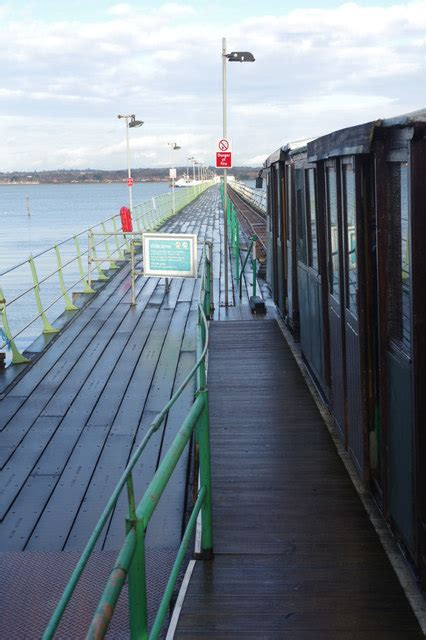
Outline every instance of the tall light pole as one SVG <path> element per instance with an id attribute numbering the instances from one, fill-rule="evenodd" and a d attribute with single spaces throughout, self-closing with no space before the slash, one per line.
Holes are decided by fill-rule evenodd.
<path id="1" fill-rule="evenodd" d="M 129 134 L 129 128 L 134 128 L 139 127 L 143 125 L 143 121 L 136 120 L 134 113 L 129 115 L 117 115 L 118 119 L 124 119 L 126 128 L 126 140 L 127 154 L 128 176 L 129 200 L 129 204 L 130 212 L 133 213 L 132 194 L 132 181 L 131 176 L 130 157 Z"/>
<path id="2" fill-rule="evenodd" d="M 172 204 L 173 214 L 175 214 L 175 184 L 176 172 L 176 168 L 172 167 L 172 151 L 181 149 L 181 147 L 177 145 L 176 141 L 171 143 L 167 143 L 170 148 L 170 175 L 172 182 Z"/>
<path id="3" fill-rule="evenodd" d="M 227 91 L 226 68 L 226 62 L 253 62 L 255 59 L 252 53 L 248 52 L 232 52 L 228 54 L 226 52 L 226 38 L 222 38 L 222 63 L 223 97 L 223 138 L 227 140 Z M 225 287 L 225 306 L 229 306 L 228 281 L 228 246 L 227 209 L 227 169 L 224 169 L 223 180 L 224 178 L 224 265 Z"/>

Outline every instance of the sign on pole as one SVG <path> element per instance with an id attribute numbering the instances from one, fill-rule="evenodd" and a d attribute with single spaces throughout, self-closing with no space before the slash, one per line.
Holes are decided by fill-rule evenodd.
<path id="1" fill-rule="evenodd" d="M 216 168 L 232 168 L 232 156 L 231 152 L 216 152 Z"/>
<path id="2" fill-rule="evenodd" d="M 132 187 L 134 183 L 133 177 L 132 179 L 131 177 L 127 179 L 127 183 L 129 187 Z"/>
<path id="3" fill-rule="evenodd" d="M 197 236 L 193 234 L 143 233 L 143 270 L 145 276 L 172 277 L 197 277 Z"/>
<path id="4" fill-rule="evenodd" d="M 216 156 L 216 168 L 232 168 L 232 144 L 230 139 L 226 138 L 222 138 L 217 141 Z"/>
<path id="5" fill-rule="evenodd" d="M 176 168 L 171 168 L 169 171 L 169 175 L 170 179 L 176 179 L 177 175 L 177 171 Z"/>

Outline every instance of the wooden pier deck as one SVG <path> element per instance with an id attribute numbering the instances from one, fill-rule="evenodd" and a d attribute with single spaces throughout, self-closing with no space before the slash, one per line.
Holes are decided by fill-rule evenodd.
<path id="1" fill-rule="evenodd" d="M 20 366 L 24 372 L 10 385 L 10 371 L 0 379 L 0 594 L 3 604 L 3 619 L 10 638 L 39 638 L 66 582 L 135 446 L 139 443 L 152 419 L 163 407 L 195 362 L 195 334 L 199 281 L 174 279 L 167 294 L 164 279 L 139 277 L 136 282 L 137 306 L 131 308 L 129 267 L 125 265 L 59 334 L 32 366 Z M 200 243 L 208 239 L 214 246 L 215 319 L 251 318 L 248 306 L 248 279 L 244 287 L 242 301 L 225 312 L 221 305 L 224 285 L 220 240 L 222 236 L 222 212 L 218 188 L 206 192 L 168 223 L 163 230 L 197 233 Z M 187 478 L 187 459 L 183 458 L 177 468 L 148 529 L 147 543 L 148 555 L 162 563 L 160 582 L 148 566 L 151 585 L 159 582 L 164 586 L 182 532 Z M 89 597 L 80 594 L 79 621 L 90 622 L 89 613 L 115 555 L 123 540 L 127 505 L 124 497 L 119 504 L 100 544 L 95 573 L 89 571 Z M 164 429 L 152 439 L 134 475 L 137 498 L 141 497 L 193 401 L 193 389 L 189 386 L 170 413 Z M 71 617 L 61 637 L 80 638 Z M 114 624 L 115 634 L 123 619 L 127 638 L 127 620 L 122 610 Z M 230 276 L 229 285 L 233 301 L 233 282 Z M 27 589 L 31 590 L 32 598 L 27 600 Z"/>
<path id="2" fill-rule="evenodd" d="M 209 375 L 213 488 L 214 561 L 196 563 L 174 638 L 227 640 L 233 638 L 304 640 L 419 640 L 424 636 L 340 458 L 290 350 L 276 321 L 270 320 L 259 325 L 248 322 L 212 323 L 210 337 Z"/>

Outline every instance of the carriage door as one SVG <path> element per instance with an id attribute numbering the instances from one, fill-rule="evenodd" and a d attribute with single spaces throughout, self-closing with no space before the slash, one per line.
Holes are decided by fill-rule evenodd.
<path id="1" fill-rule="evenodd" d="M 272 178 L 274 182 L 274 194 L 276 205 L 275 204 L 277 218 L 276 219 L 276 244 L 277 286 L 278 298 L 277 303 L 284 318 L 286 314 L 286 287 L 284 263 L 284 246 L 285 241 L 283 229 L 283 196 L 280 165 L 278 162 L 273 168 Z"/>
<path id="2" fill-rule="evenodd" d="M 347 444 L 345 428 L 345 401 L 344 347 L 345 349 L 343 314 L 342 310 L 343 290 L 342 266 L 343 262 L 341 218 L 340 211 L 340 186 L 338 178 L 338 166 L 335 160 L 325 161 L 325 184 L 327 223 L 328 302 L 329 327 L 330 335 L 331 409 L 342 441 Z"/>
<path id="3" fill-rule="evenodd" d="M 387 375 L 387 435 L 389 478 L 389 503 L 392 520 L 405 543 L 413 554 L 414 548 L 413 512 L 414 424 L 412 397 L 412 309 L 411 276 L 410 200 L 408 154 L 406 149 L 390 151 L 387 163 L 388 193 L 389 240 L 387 272 L 388 276 L 388 340 L 386 357 Z"/>
<path id="4" fill-rule="evenodd" d="M 359 310 L 359 273 L 360 253 L 358 248 L 362 246 L 356 238 L 363 238 L 360 227 L 361 217 L 358 213 L 357 206 L 360 201 L 360 171 L 356 170 L 356 157 L 346 157 L 341 159 L 342 210 L 343 236 L 344 317 L 346 387 L 347 391 L 346 399 L 348 428 L 348 447 L 352 457 L 361 474 L 364 468 L 363 439 L 363 409 L 361 379 L 360 335 Z"/>

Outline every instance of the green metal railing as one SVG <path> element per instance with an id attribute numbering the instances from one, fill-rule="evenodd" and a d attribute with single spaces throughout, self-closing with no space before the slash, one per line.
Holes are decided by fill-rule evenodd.
<path id="1" fill-rule="evenodd" d="M 93 294 L 95 291 L 89 283 L 87 259 L 88 253 L 88 232 L 102 236 L 91 248 L 93 255 L 96 260 L 97 280 L 106 282 L 111 274 L 105 273 L 118 268 L 120 262 L 126 259 L 126 254 L 129 250 L 129 243 L 124 234 L 120 235 L 121 223 L 119 215 L 115 215 L 59 243 L 0 273 L 1 283 L 5 282 L 5 286 L 0 286 L 0 336 L 0 351 L 6 348 L 11 352 L 11 362 L 15 364 L 29 362 L 17 345 L 16 340 L 28 334 L 30 327 L 39 321 L 42 334 L 50 334 L 59 331 L 50 324 L 57 317 L 60 305 L 66 311 L 78 310 L 70 296 L 79 287 L 82 294 Z M 163 194 L 134 207 L 133 218 L 135 229 L 141 233 L 156 230 L 214 183 L 206 181 L 192 187 L 183 188 L 176 191 L 173 208 L 172 192 Z M 3 292 L 6 287 L 11 288 L 11 282 L 18 280 L 28 282 L 31 275 L 32 284 L 23 290 L 15 291 L 7 300 Z"/>
<path id="2" fill-rule="evenodd" d="M 257 271 L 256 244 L 258 237 L 254 235 L 250 240 L 250 244 L 243 262 L 240 241 L 240 225 L 234 204 L 228 195 L 226 209 L 228 236 L 228 241 L 230 249 L 230 257 L 234 259 L 235 269 L 235 280 L 239 289 L 239 297 L 242 298 L 242 283 L 246 266 L 250 257 L 251 258 L 252 276 L 252 295 L 256 297 L 257 287 L 257 281 L 256 277 Z M 224 208 L 224 190 L 222 182 L 220 190 L 222 202 Z"/>
<path id="3" fill-rule="evenodd" d="M 102 595 L 86 637 L 97 640 L 105 636 L 121 591 L 127 579 L 128 585 L 130 635 L 132 640 L 152 640 L 158 638 L 165 620 L 174 588 L 200 512 L 202 525 L 201 544 L 201 556 L 206 559 L 212 558 L 213 552 L 209 420 L 208 393 L 206 386 L 206 358 L 208 347 L 208 321 L 213 307 L 212 294 L 212 280 L 211 245 L 204 244 L 201 266 L 201 290 L 198 308 L 197 337 L 197 361 L 177 391 L 151 424 L 145 436 L 133 454 L 106 506 L 76 566 L 43 636 L 43 640 L 53 638 L 82 573 L 100 536 L 110 517 L 124 488 L 127 487 L 128 509 L 129 513 L 126 523 L 126 536 Z M 162 495 L 179 460 L 194 432 L 199 452 L 199 488 L 195 503 L 181 542 L 177 555 L 152 627 L 148 630 L 147 597 L 145 561 L 145 538 L 148 525 Z M 160 429 L 170 410 L 187 386 L 195 377 L 196 383 L 195 399 L 175 438 L 152 479 L 140 503 L 136 507 L 132 472 L 152 436 Z"/>

